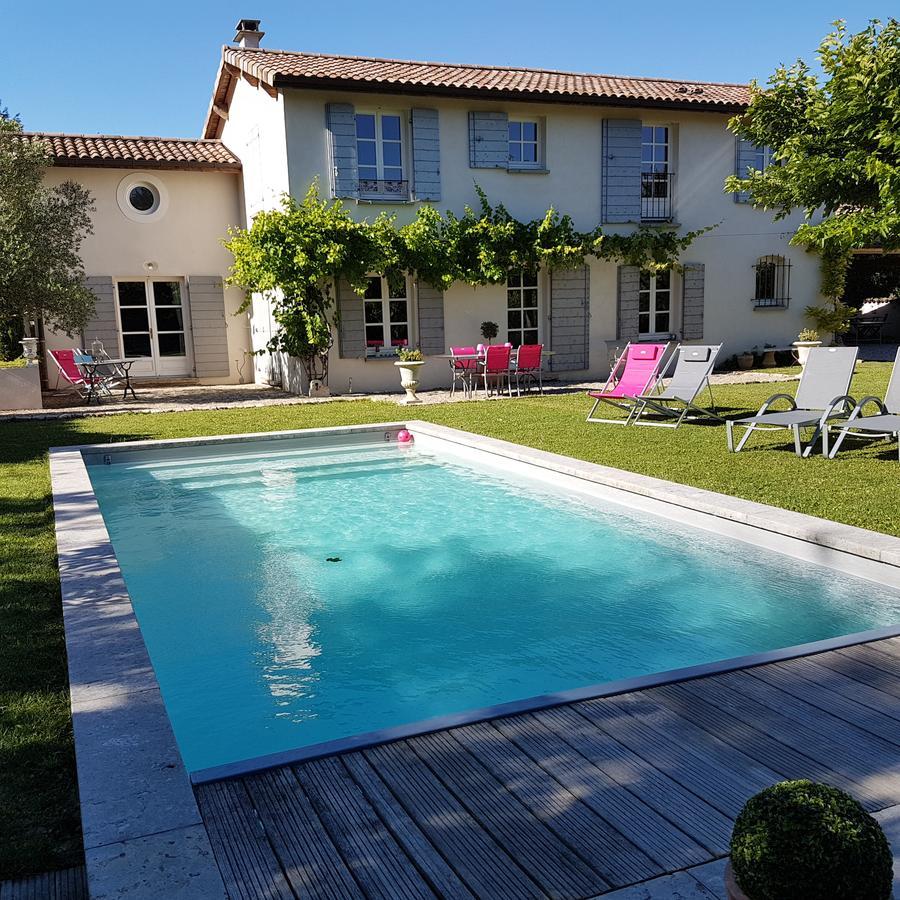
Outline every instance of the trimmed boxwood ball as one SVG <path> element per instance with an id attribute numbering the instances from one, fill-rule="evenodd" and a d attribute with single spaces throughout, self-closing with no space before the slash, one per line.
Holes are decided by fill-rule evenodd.
<path id="1" fill-rule="evenodd" d="M 781 782 L 764 790 L 750 799 L 736 820 L 731 841 L 731 865 L 737 883 L 751 900 L 889 900 L 892 890 L 892 854 L 887 840 L 877 821 L 850 795 L 833 787 L 804 780 Z"/>

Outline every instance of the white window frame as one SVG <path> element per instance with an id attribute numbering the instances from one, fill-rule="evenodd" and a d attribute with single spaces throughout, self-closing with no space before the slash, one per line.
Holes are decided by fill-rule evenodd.
<path id="1" fill-rule="evenodd" d="M 638 332 L 641 337 L 668 336 L 672 333 L 674 289 L 672 270 L 668 270 L 664 273 L 657 273 L 641 272 L 639 281 L 638 302 Z M 656 329 L 656 317 L 661 314 L 668 314 L 668 328 L 661 330 Z M 668 307 L 665 311 L 658 309 L 658 301 L 659 295 L 664 293 L 668 295 Z M 657 282 L 658 277 L 663 274 L 668 277 L 668 287 L 660 288 Z M 641 300 L 646 296 L 648 300 L 648 310 L 641 311 Z M 645 278 L 649 279 L 647 289 L 641 287 Z M 646 316 L 647 330 L 642 329 L 642 323 Z"/>
<path id="2" fill-rule="evenodd" d="M 754 145 L 753 150 L 754 158 L 754 162 L 750 167 L 758 171 L 763 172 L 774 163 L 772 147 L 766 146 L 761 147 Z"/>
<path id="3" fill-rule="evenodd" d="M 354 134 L 358 157 L 359 141 L 374 143 L 376 156 L 376 181 L 387 182 L 397 179 L 385 179 L 384 143 L 397 143 L 400 147 L 401 177 L 399 181 L 402 188 L 398 191 L 362 191 L 363 182 L 373 180 L 358 175 L 361 196 L 403 200 L 409 199 L 409 172 L 407 157 L 410 144 L 407 135 L 407 116 L 397 109 L 357 109 L 354 118 L 354 127 L 356 132 L 356 124 L 359 116 L 373 116 L 375 121 L 375 139 L 361 138 Z M 396 117 L 399 121 L 399 140 L 384 141 L 382 122 L 385 116 Z M 358 161 L 357 164 L 360 170 L 363 166 Z M 391 166 L 387 168 L 398 168 Z"/>
<path id="4" fill-rule="evenodd" d="M 369 274 L 369 279 L 379 279 L 381 284 L 381 299 L 362 297 L 364 306 L 363 313 L 365 349 L 366 358 L 381 358 L 396 357 L 399 347 L 392 346 L 390 330 L 392 325 L 398 325 L 405 324 L 407 329 L 407 347 L 414 346 L 413 331 L 411 283 L 409 278 L 404 275 L 405 297 L 391 297 L 391 288 L 389 279 L 385 275 Z M 368 328 L 375 327 L 376 323 L 367 323 L 365 312 L 365 304 L 381 303 L 381 324 L 383 344 L 380 348 L 369 348 Z M 390 303 L 392 302 L 401 301 L 406 302 L 406 320 L 402 322 L 390 322 Z"/>
<path id="5" fill-rule="evenodd" d="M 510 116 L 507 120 L 508 169 L 544 169 L 543 154 L 543 124 L 541 120 Z M 521 126 L 526 124 L 535 126 L 535 137 L 534 141 L 522 139 Z M 535 152 L 535 161 L 522 161 L 525 146 L 534 146 Z M 519 140 L 514 140 L 510 135 L 510 126 L 517 124 L 521 127 Z M 513 145 L 518 145 L 520 152 L 520 160 L 513 160 L 511 151 Z"/>
<path id="6" fill-rule="evenodd" d="M 523 270 L 509 273 L 506 283 L 506 340 L 516 347 L 526 343 L 524 337 L 527 330 L 536 332 L 536 343 L 541 343 L 542 319 L 540 312 L 542 297 L 540 273 L 535 273 L 534 278 L 534 284 L 525 285 L 525 277 L 527 273 Z M 524 326 L 524 309 L 534 309 L 537 323 L 534 328 Z M 525 290 L 535 290 L 536 301 L 534 306 L 525 307 Z M 509 328 L 509 315 L 518 311 L 521 315 L 519 328 Z M 510 302 L 512 296 L 519 300 L 519 306 Z M 513 278 L 517 279 L 516 285 L 510 283 Z"/>
<path id="7" fill-rule="evenodd" d="M 671 216 L 672 206 L 672 185 L 669 177 L 673 170 L 673 125 L 642 122 L 641 135 L 641 175 L 642 179 L 641 218 L 651 220 L 659 217 L 652 215 L 659 210 L 661 204 L 667 205 Z M 663 196 L 643 197 L 643 178 L 644 174 L 664 175 L 665 192 Z M 665 129 L 665 141 L 657 141 L 657 129 Z M 644 129 L 650 129 L 652 133 L 651 140 L 645 140 Z M 646 146 L 650 148 L 650 160 L 644 160 Z M 660 153 L 658 148 L 665 148 L 665 153 Z M 666 157 L 658 160 L 657 155 Z"/>

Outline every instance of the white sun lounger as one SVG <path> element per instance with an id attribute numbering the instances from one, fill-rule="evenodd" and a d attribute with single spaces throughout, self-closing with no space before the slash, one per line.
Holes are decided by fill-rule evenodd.
<path id="1" fill-rule="evenodd" d="M 827 348 L 813 348 L 810 352 L 794 398 L 786 394 L 775 394 L 764 402 L 756 415 L 727 422 L 727 442 L 729 451 L 740 452 L 754 430 L 791 430 L 794 438 L 795 451 L 798 456 L 808 457 L 821 434 L 823 445 L 823 454 L 828 456 L 828 437 L 825 429 L 829 420 L 845 414 L 856 405 L 848 392 L 858 352 L 856 347 L 831 347 Z M 814 432 L 808 444 L 803 448 L 800 433 L 801 428 L 813 428 Z M 792 407 L 785 411 L 770 411 L 770 407 L 778 400 L 787 400 Z M 746 427 L 746 432 L 735 447 L 734 426 Z"/>
<path id="2" fill-rule="evenodd" d="M 894 439 L 898 441 L 898 458 L 900 458 L 900 347 L 898 349 L 884 401 L 874 396 L 866 396 L 854 408 L 846 422 L 830 426 L 835 429 L 837 435 L 829 453 L 829 458 L 834 458 L 846 437 L 874 439 Z M 863 415 L 864 408 L 872 403 L 879 413 L 867 416 Z M 830 430 L 826 424 L 826 433 Z"/>

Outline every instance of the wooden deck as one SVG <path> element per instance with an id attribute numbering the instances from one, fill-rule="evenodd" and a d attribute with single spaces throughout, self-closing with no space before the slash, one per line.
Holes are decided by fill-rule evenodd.
<path id="1" fill-rule="evenodd" d="M 232 898 L 383 897 L 587 898 L 650 881 L 640 892 L 622 891 L 622 897 L 724 897 L 720 863 L 705 865 L 726 855 L 732 822 L 745 800 L 760 789 L 785 778 L 813 778 L 845 788 L 873 812 L 900 805 L 900 638 L 656 688 L 473 725 L 198 787 L 198 801 L 222 872 Z M 675 880 L 649 881 L 676 871 Z"/>

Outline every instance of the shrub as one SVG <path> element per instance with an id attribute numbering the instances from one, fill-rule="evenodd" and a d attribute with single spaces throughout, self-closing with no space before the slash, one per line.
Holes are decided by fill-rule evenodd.
<path id="1" fill-rule="evenodd" d="M 400 362 L 414 362 L 423 361 L 424 357 L 422 351 L 417 348 L 399 347 L 397 353 L 397 355 Z"/>
<path id="2" fill-rule="evenodd" d="M 802 329 L 798 335 L 798 340 L 802 342 L 811 342 L 819 340 L 819 333 L 814 329 Z"/>
<path id="3" fill-rule="evenodd" d="M 480 328 L 482 337 L 489 342 L 496 338 L 499 330 L 497 323 L 489 321 L 481 322 Z"/>
<path id="4" fill-rule="evenodd" d="M 880 826 L 851 796 L 831 786 L 800 780 L 781 782 L 752 797 L 737 818 L 731 841 L 731 862 L 735 878 L 742 889 L 753 900 L 889 900 L 892 890 L 892 853 Z"/>

